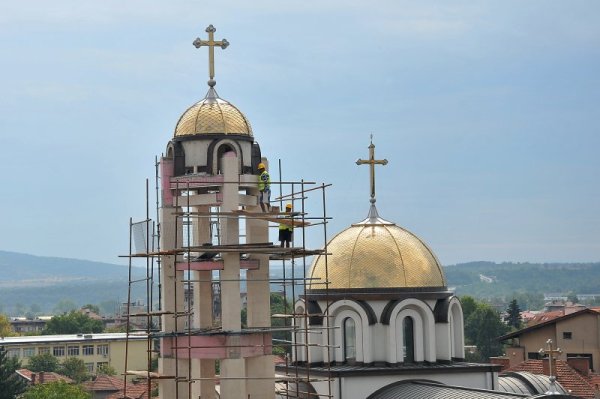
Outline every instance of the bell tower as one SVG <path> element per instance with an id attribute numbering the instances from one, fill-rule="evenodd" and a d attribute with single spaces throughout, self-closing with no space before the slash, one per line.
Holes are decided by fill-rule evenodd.
<path id="1" fill-rule="evenodd" d="M 160 205 L 161 307 L 161 331 L 157 336 L 160 342 L 159 371 L 159 398 L 215 398 L 215 381 L 219 373 L 220 397 L 229 399 L 274 398 L 274 365 L 271 351 L 269 265 L 269 254 L 260 248 L 268 247 L 268 220 L 246 216 L 259 212 L 257 164 L 261 162 L 269 165 L 254 137 L 250 123 L 243 113 L 231 103 L 220 98 L 215 89 L 214 56 L 215 47 L 226 48 L 229 44 L 226 39 L 214 40 L 215 28 L 211 25 L 206 29 L 208 40 L 196 39 L 193 44 L 198 48 L 209 47 L 209 69 L 208 92 L 204 98 L 187 109 L 177 122 L 173 136 L 167 145 L 166 155 L 160 159 Z M 241 273 L 246 273 L 247 323 L 242 326 Z"/>

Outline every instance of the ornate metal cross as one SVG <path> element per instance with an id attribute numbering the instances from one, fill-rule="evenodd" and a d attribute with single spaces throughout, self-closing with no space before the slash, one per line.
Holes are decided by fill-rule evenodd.
<path id="1" fill-rule="evenodd" d="M 211 80 L 215 79 L 214 78 L 214 47 L 217 46 L 221 47 L 223 50 L 229 46 L 229 42 L 225 39 L 218 41 L 214 41 L 214 33 L 216 30 L 211 23 L 205 30 L 208 34 L 208 40 L 201 40 L 200 38 L 196 38 L 192 44 L 197 48 L 204 46 L 209 46 L 209 75 Z"/>
<path id="2" fill-rule="evenodd" d="M 542 355 L 548 354 L 549 359 L 549 381 L 550 379 L 549 389 L 545 394 L 552 394 L 559 393 L 557 389 L 555 384 L 556 378 L 553 374 L 553 368 L 554 354 L 558 355 L 562 353 L 561 348 L 553 349 L 553 342 L 550 338 L 546 342 L 547 349 L 543 348 L 540 349 L 539 352 Z"/>
<path id="3" fill-rule="evenodd" d="M 368 164 L 370 167 L 370 179 L 371 199 L 371 203 L 375 203 L 375 165 L 385 165 L 388 163 L 387 159 L 380 160 L 376 160 L 374 152 L 375 147 L 372 141 L 373 136 L 371 133 L 371 141 L 369 147 L 369 159 L 367 160 L 358 159 L 355 164 L 359 165 Z"/>

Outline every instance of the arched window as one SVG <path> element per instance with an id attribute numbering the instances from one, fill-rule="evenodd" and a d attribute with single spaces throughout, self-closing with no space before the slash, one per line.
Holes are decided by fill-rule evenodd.
<path id="1" fill-rule="evenodd" d="M 346 317 L 343 322 L 343 354 L 345 362 L 352 362 L 356 360 L 356 330 L 355 321 L 350 317 Z"/>
<path id="2" fill-rule="evenodd" d="M 404 357 L 403 362 L 408 363 L 413 363 L 415 360 L 415 352 L 414 321 L 412 317 L 408 316 L 403 319 L 403 335 Z"/>

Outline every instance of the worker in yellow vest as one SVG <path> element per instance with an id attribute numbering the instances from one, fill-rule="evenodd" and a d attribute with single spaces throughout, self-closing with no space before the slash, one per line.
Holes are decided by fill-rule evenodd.
<path id="1" fill-rule="evenodd" d="M 284 223 L 279 223 L 279 235 L 280 247 L 285 247 L 289 248 L 292 240 L 293 226 L 291 223 L 289 225 Z M 292 204 L 288 203 L 285 208 L 285 213 L 291 213 L 292 209 Z"/>
<path id="2" fill-rule="evenodd" d="M 265 166 L 262 162 L 258 164 L 259 177 L 258 178 L 258 187 L 260 194 L 259 199 L 259 203 L 263 212 L 270 212 L 270 196 L 271 192 L 270 187 L 270 175 L 266 170 Z"/>

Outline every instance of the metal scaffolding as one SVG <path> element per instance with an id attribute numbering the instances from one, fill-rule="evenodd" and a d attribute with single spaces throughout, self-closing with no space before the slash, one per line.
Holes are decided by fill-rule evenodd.
<path id="1" fill-rule="evenodd" d="M 190 202 L 191 194 L 196 190 L 218 193 L 218 187 L 241 182 L 227 182 L 220 176 L 201 176 L 187 175 L 170 179 L 171 189 L 175 193 L 173 218 L 175 225 L 167 229 L 175 235 L 176 248 L 161 249 L 161 234 L 166 230 L 160 219 L 160 189 L 159 160 L 155 161 L 156 222 L 151 219 L 149 183 L 146 179 L 146 217 L 142 221 L 129 221 L 129 284 L 126 319 L 127 341 L 125 353 L 125 393 L 127 389 L 127 375 L 146 378 L 148 392 L 152 392 L 160 380 L 169 379 L 175 381 L 176 399 L 180 397 L 192 398 L 192 385 L 202 380 L 224 381 L 216 369 L 214 377 L 194 378 L 192 361 L 199 351 L 211 348 L 242 351 L 254 348 L 280 355 L 283 363 L 278 367 L 279 373 L 266 379 L 273 379 L 273 388 L 281 398 L 316 398 L 307 387 L 314 382 L 326 382 L 329 387 L 327 397 L 331 397 L 331 375 L 315 377 L 310 374 L 310 361 L 300 362 L 293 359 L 309 359 L 309 346 L 322 346 L 327 354 L 324 364 L 327 368 L 330 363 L 329 333 L 316 330 L 326 330 L 333 327 L 311 326 L 307 319 L 312 316 L 304 306 L 299 314 L 295 306 L 310 285 L 322 284 L 327 293 L 328 281 L 313 281 L 309 275 L 309 257 L 322 254 L 327 262 L 327 228 L 326 189 L 331 185 L 305 181 L 283 181 L 279 162 L 279 181 L 270 183 L 279 188 L 279 195 L 274 199 L 280 207 L 273 206 L 273 213 L 247 212 L 242 205 L 237 211 L 223 211 L 217 203 L 209 205 L 207 210 L 198 211 Z M 283 301 L 283 307 L 271 315 L 271 326 L 251 327 L 243 324 L 240 330 L 224 330 L 221 321 L 221 284 L 228 281 L 236 281 L 243 285 L 253 281 L 263 281 L 248 277 L 247 271 L 261 268 L 260 262 L 252 258 L 253 255 L 268 255 L 270 297 Z M 284 219 L 295 227 L 291 247 L 287 248 L 276 245 L 272 242 L 248 243 L 242 233 L 238 244 L 223 244 L 221 235 L 222 225 L 227 219 L 236 219 L 240 231 L 248 221 L 257 219 L 267 222 L 270 230 L 276 229 Z M 210 283 L 212 302 L 212 326 L 196 327 L 194 320 L 194 290 L 199 288 L 199 283 Z M 180 356 L 188 360 L 185 367 L 176 367 L 173 375 L 160 375 L 153 366 L 161 348 L 157 347 L 157 341 L 171 337 L 176 344 L 170 348 L 177 365 Z M 141 333 L 147 334 L 147 370 L 128 370 L 129 337 Z M 221 347 L 194 344 L 193 337 L 242 337 L 262 333 L 273 336 L 272 342 L 231 344 L 237 340 L 224 340 Z M 130 312 L 132 287 L 139 284 L 146 284 L 146 312 Z M 224 256 L 238 254 L 242 271 L 238 280 L 223 277 Z M 175 270 L 184 273 L 170 281 L 161 281 L 161 259 L 166 256 L 175 257 Z M 210 242 L 198 244 L 194 229 L 200 220 L 209 231 Z M 174 296 L 174 311 L 162 310 L 163 294 L 170 291 Z M 145 262 L 146 276 L 140 279 L 132 279 L 132 268 L 141 266 L 136 262 Z M 309 338 L 310 333 L 327 334 L 327 341 L 324 345 L 311 344 Z M 162 319 L 165 315 L 175 318 L 175 331 L 165 331 Z M 314 241 L 317 236 L 323 245 L 318 249 L 310 249 L 308 240 Z M 139 329 L 133 323 L 134 318 L 145 318 L 145 328 Z M 293 203 L 294 213 L 280 212 L 286 202 Z M 198 270 L 211 272 L 209 278 L 198 278 Z M 261 377 L 236 376 L 227 378 L 256 379 Z M 328 317 L 327 311 L 317 316 Z M 166 284 L 172 284 L 169 290 L 164 289 Z M 183 296 L 184 304 L 178 303 Z M 179 292 L 183 286 L 184 293 Z"/>

